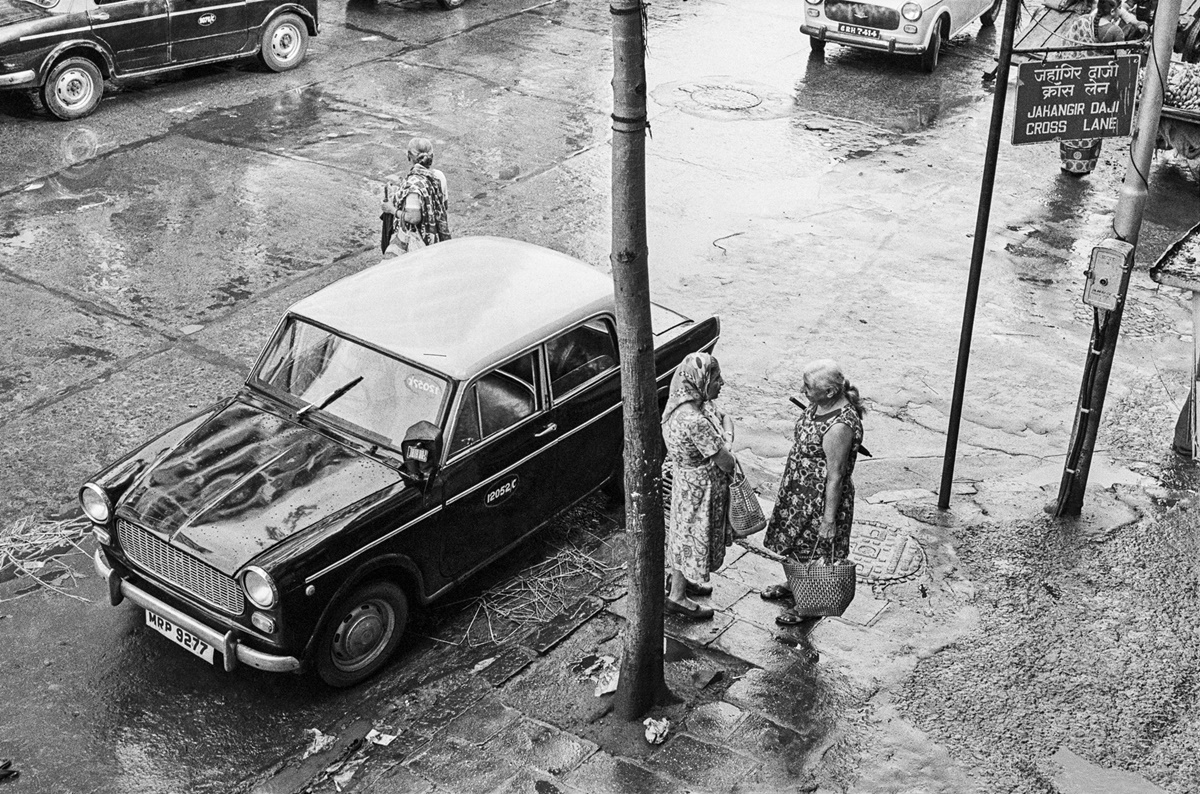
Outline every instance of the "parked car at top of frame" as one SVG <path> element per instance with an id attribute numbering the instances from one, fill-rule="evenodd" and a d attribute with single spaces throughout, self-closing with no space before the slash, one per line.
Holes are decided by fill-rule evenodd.
<path id="1" fill-rule="evenodd" d="M 145 623 L 209 663 L 285 672 L 313 668 L 331 686 L 351 686 L 375 672 L 399 646 L 411 608 L 437 599 L 529 536 L 561 511 L 621 474 L 623 427 L 612 279 L 575 259 L 532 244 L 491 237 L 468 237 L 440 243 L 342 279 L 290 307 L 239 391 L 123 457 L 81 487 L 80 500 L 99 543 L 93 560 L 116 605 L 126 598 L 145 609 Z M 661 410 L 674 369 L 687 353 L 713 350 L 720 334 L 718 317 L 696 322 L 656 304 L 651 313 Z"/>
<path id="2" fill-rule="evenodd" d="M 943 41 L 954 36 L 978 18 L 985 27 L 994 25 L 1000 14 L 1004 0 L 877 0 L 873 2 L 852 0 L 804 0 L 805 18 L 800 30 L 809 36 L 812 49 L 822 53 L 827 41 L 863 48 L 919 56 L 922 69 L 930 73 L 936 69 Z"/>
<path id="3" fill-rule="evenodd" d="M 66 120 L 84 117 L 94 111 L 102 98 L 104 80 L 136 77 L 189 66 L 247 57 L 257 53 L 267 68 L 280 73 L 298 66 L 306 55 L 309 36 L 318 34 L 317 0 L 87 0 L 0 0 L 0 89 L 38 89 L 45 106 L 54 116 Z"/>

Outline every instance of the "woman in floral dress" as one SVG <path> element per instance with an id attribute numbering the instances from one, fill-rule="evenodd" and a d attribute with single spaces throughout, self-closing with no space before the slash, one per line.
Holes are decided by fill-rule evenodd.
<path id="1" fill-rule="evenodd" d="M 671 570 L 670 589 L 665 604 L 666 610 L 697 619 L 711 618 L 714 611 L 691 600 L 688 596 L 712 594 L 708 575 L 723 562 L 726 547 L 733 542 L 727 519 L 729 473 L 734 469 L 734 458 L 728 448 L 733 438 L 733 421 L 719 411 L 714 403 L 724 383 L 717 360 L 707 353 L 693 353 L 685 357 L 674 374 L 662 421 L 663 434 L 673 478 L 667 534 L 667 562 Z"/>
<path id="2" fill-rule="evenodd" d="M 805 366 L 802 389 L 809 405 L 795 425 L 794 443 L 786 463 L 773 513 L 768 524 L 764 547 L 781 555 L 805 561 L 819 554 L 832 555 L 832 559 L 844 559 L 849 555 L 855 493 L 852 474 L 863 436 L 862 414 L 865 410 L 857 389 L 848 382 L 836 362 L 821 359 Z M 791 594 L 786 586 L 777 584 L 765 589 L 760 596 L 769 600 L 789 598 Z M 793 625 L 804 622 L 804 618 L 790 608 L 775 618 L 780 625 Z"/>

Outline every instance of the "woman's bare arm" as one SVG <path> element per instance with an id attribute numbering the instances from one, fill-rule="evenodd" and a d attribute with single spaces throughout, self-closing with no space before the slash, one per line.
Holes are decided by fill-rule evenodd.
<path id="1" fill-rule="evenodd" d="M 836 517 L 853 442 L 853 431 L 845 424 L 839 422 L 829 429 L 823 437 L 822 444 L 827 463 L 827 471 L 825 487 L 825 507 L 819 530 L 820 536 L 824 538 L 833 537 L 836 531 Z"/>

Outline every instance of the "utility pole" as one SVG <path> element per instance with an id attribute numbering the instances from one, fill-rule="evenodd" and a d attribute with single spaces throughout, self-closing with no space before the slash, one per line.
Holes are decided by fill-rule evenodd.
<path id="1" fill-rule="evenodd" d="M 1130 149 L 1130 157 L 1121 189 L 1112 228 L 1114 240 L 1106 241 L 1109 250 L 1124 250 L 1114 309 L 1094 308 L 1093 329 L 1080 392 L 1075 419 L 1054 514 L 1059 517 L 1080 515 L 1123 314 L 1130 275 L 1148 193 L 1148 178 L 1153 156 L 1181 0 L 1161 0 L 1155 14 L 1152 41 L 1144 76 L 1137 123 Z"/>
<path id="2" fill-rule="evenodd" d="M 627 622 L 614 708 L 618 719 L 637 720 L 666 694 L 663 666 L 663 634 L 665 535 L 660 484 L 661 458 L 654 350 L 650 312 L 645 192 L 645 139 L 648 127 L 647 118 L 645 64 L 645 11 L 642 0 L 610 0 L 614 61 L 612 131 L 612 261 L 624 421 L 624 471 L 626 530 L 632 546 Z"/>

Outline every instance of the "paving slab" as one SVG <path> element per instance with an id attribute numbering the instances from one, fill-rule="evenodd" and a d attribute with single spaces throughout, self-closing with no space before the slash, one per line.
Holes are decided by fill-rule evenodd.
<path id="1" fill-rule="evenodd" d="M 688 788 L 678 781 L 602 751 L 595 754 L 576 770 L 567 776 L 565 782 L 590 794 L 688 794 Z"/>
<path id="2" fill-rule="evenodd" d="M 730 703 L 721 700 L 696 706 L 687 716 L 683 728 L 688 733 L 702 740 L 723 744 L 746 716 L 746 711 Z"/>
<path id="3" fill-rule="evenodd" d="M 578 766 L 597 750 L 597 746 L 591 742 L 541 722 L 521 717 L 487 742 L 487 749 L 498 756 L 506 758 L 525 767 L 530 767 L 550 775 L 561 776 Z"/>
<path id="4" fill-rule="evenodd" d="M 719 744 L 705 742 L 684 733 L 669 739 L 649 760 L 656 768 L 663 770 L 678 778 L 701 788 L 714 791 L 727 791 L 761 763 L 751 757 L 735 752 Z"/>
<path id="5" fill-rule="evenodd" d="M 531 771 L 523 769 L 518 774 L 495 789 L 491 794 L 590 794 L 588 792 L 569 786 L 560 780 Z"/>
<path id="6" fill-rule="evenodd" d="M 489 694 L 471 704 L 469 708 L 449 723 L 443 732 L 445 736 L 457 739 L 465 745 L 483 745 L 521 717 L 519 712 L 504 705 L 495 695 Z"/>
<path id="7" fill-rule="evenodd" d="M 803 658 L 790 646 L 779 641 L 774 632 L 742 620 L 736 620 L 712 642 L 712 647 L 761 668 L 776 671 L 785 671 Z"/>
<path id="8" fill-rule="evenodd" d="M 410 770 L 431 781 L 441 789 L 459 794 L 487 794 L 518 773 L 519 769 L 515 764 L 495 756 L 482 748 L 463 744 L 451 738 L 435 742 L 431 746 L 405 763 Z"/>

